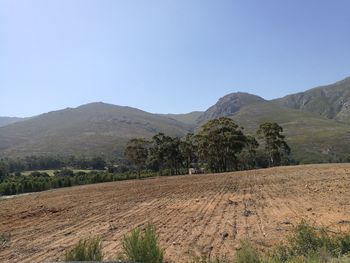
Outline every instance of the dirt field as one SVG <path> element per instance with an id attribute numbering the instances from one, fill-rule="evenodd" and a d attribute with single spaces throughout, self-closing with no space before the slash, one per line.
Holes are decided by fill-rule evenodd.
<path id="1" fill-rule="evenodd" d="M 349 228 L 350 222 L 350 164 L 316 165 L 289 167 L 221 174 L 182 176 L 119 182 L 68 188 L 39 193 L 0 201 L 0 233 L 11 233 L 11 241 L 0 250 L 0 262 L 44 262 L 63 259 L 65 250 L 77 242 L 80 238 L 97 235 L 102 236 L 104 252 L 107 259 L 113 259 L 119 250 L 121 237 L 135 227 L 141 227 L 149 221 L 157 226 L 162 246 L 166 249 L 166 262 L 185 262 L 194 255 L 231 256 L 234 251 L 239 248 L 239 239 L 249 239 L 260 248 L 265 249 L 278 242 L 291 232 L 292 225 L 304 218 L 309 221 L 343 231 Z"/>

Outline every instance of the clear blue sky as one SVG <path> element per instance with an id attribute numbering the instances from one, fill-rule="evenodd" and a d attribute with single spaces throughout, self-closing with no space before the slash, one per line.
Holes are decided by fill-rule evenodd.
<path id="1" fill-rule="evenodd" d="M 278 97 L 342 79 L 350 75 L 350 1 L 346 0 L 162 0 L 155 1 L 151 0 L 46 0 L 38 1 L 0 0 L 0 116 L 29 116 L 53 110 L 99 101 L 136 107 L 150 112 L 165 113 L 180 113 L 206 109 L 227 93 L 243 91 L 259 95 L 267 99 Z"/>

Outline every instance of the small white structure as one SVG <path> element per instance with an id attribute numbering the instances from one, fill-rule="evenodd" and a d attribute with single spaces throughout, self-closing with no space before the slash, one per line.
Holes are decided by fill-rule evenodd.
<path id="1" fill-rule="evenodd" d="M 205 168 L 189 168 L 189 172 L 190 176 L 192 174 L 204 174 L 205 172 Z"/>

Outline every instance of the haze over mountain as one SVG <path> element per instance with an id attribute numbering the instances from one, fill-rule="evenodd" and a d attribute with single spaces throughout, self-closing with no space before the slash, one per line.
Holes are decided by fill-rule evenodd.
<path id="1" fill-rule="evenodd" d="M 2 127 L 16 122 L 25 120 L 25 118 L 11 117 L 0 117 L 0 127 Z"/>
<path id="2" fill-rule="evenodd" d="M 334 84 L 316 88 L 300 93 L 269 101 L 251 94 L 240 92 L 229 94 L 219 99 L 217 103 L 203 112 L 193 112 L 186 114 L 153 114 L 135 108 L 118 106 L 104 103 L 92 103 L 73 108 L 50 112 L 23 121 L 0 127 L 0 156 L 23 156 L 31 154 L 72 154 L 120 156 L 123 152 L 126 141 L 134 137 L 140 137 L 149 138 L 160 131 L 173 136 L 182 136 L 197 129 L 208 120 L 221 117 L 229 117 L 245 128 L 245 133 L 254 134 L 261 122 L 276 122 L 283 126 L 288 142 L 291 146 L 294 159 L 303 162 L 315 162 L 344 161 L 349 157 L 350 147 L 346 142 L 350 142 L 350 113 L 349 109 L 350 87 L 350 77 Z"/>

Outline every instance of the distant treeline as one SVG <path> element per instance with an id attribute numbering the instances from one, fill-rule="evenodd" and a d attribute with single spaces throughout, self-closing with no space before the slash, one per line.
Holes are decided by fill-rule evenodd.
<path id="1" fill-rule="evenodd" d="M 135 173 L 128 172 L 122 173 L 113 173 L 92 171 L 88 173 L 84 172 L 74 172 L 68 169 L 64 169 L 55 173 L 55 176 L 50 176 L 43 172 L 34 172 L 27 176 L 21 175 L 13 175 L 3 178 L 0 182 L 0 195 L 12 195 L 24 193 L 37 192 L 51 189 L 81 185 L 92 184 L 106 182 L 119 181 L 123 180 L 136 179 Z M 144 173 L 141 177 L 146 177 L 155 176 L 155 174 L 149 173 Z"/>
<path id="2" fill-rule="evenodd" d="M 106 160 L 102 157 L 98 156 L 94 157 L 89 157 L 67 156 L 68 157 L 60 156 L 38 156 L 32 155 L 24 158 L 20 158 L 14 159 L 6 158 L 0 159 L 0 178 L 11 173 L 21 172 L 25 171 L 42 170 L 57 170 L 62 169 L 66 167 L 70 167 L 76 169 L 82 169 L 103 170 L 106 168 L 107 164 Z"/>

